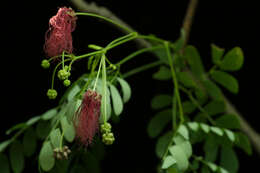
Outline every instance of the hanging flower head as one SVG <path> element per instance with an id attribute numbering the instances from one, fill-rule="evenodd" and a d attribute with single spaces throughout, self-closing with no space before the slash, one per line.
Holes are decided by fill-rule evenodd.
<path id="1" fill-rule="evenodd" d="M 76 131 L 76 136 L 80 143 L 81 143 L 86 146 L 87 146 L 92 143 L 92 140 L 94 136 L 98 130 L 99 125 L 98 124 L 100 115 L 101 97 L 97 92 L 90 90 L 88 90 L 85 94 L 82 102 L 79 108 L 76 113 L 74 120 L 74 124 Z"/>
<path id="2" fill-rule="evenodd" d="M 45 35 L 45 41 L 44 50 L 47 56 L 50 57 L 56 56 L 62 54 L 63 51 L 66 51 L 68 53 L 72 53 L 73 49 L 72 41 L 72 37 L 71 33 L 75 30 L 77 17 L 76 18 L 75 13 L 71 8 L 63 7 L 58 10 L 58 11 L 56 15 L 52 17 L 49 21 L 49 28 Z"/>

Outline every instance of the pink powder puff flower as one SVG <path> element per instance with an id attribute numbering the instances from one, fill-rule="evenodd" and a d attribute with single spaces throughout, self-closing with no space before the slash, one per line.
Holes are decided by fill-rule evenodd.
<path id="1" fill-rule="evenodd" d="M 74 124 L 76 133 L 76 137 L 80 143 L 84 145 L 85 146 L 87 146 L 92 143 L 93 138 L 96 133 L 97 133 L 99 126 L 98 124 L 100 115 L 101 97 L 97 92 L 88 89 L 84 96 L 83 100 L 75 115 L 74 120 Z"/>
<path id="2" fill-rule="evenodd" d="M 56 15 L 52 17 L 49 21 L 49 28 L 45 35 L 45 39 L 44 50 L 47 56 L 50 57 L 61 55 L 63 51 L 67 52 L 68 53 L 72 53 L 73 49 L 72 41 L 72 37 L 71 33 L 75 30 L 77 17 L 75 16 L 75 12 L 70 8 L 63 7 L 58 10 L 58 11 Z"/>

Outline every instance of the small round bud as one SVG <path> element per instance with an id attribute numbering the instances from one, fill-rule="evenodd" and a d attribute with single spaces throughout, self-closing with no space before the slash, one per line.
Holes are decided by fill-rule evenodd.
<path id="1" fill-rule="evenodd" d="M 57 91 L 53 89 L 49 89 L 47 92 L 47 97 L 48 95 L 49 99 L 55 99 L 57 96 Z"/>
<path id="2" fill-rule="evenodd" d="M 116 65 L 112 64 L 111 63 L 109 67 L 113 69 L 114 70 L 118 69 L 117 68 Z"/>
<path id="3" fill-rule="evenodd" d="M 41 66 L 45 69 L 49 68 L 50 66 L 50 64 L 48 60 L 44 59 L 41 63 Z"/>
<path id="4" fill-rule="evenodd" d="M 64 80 L 63 84 L 65 84 L 63 85 L 67 87 L 70 86 L 71 83 L 70 80 L 66 79 L 67 80 Z"/>

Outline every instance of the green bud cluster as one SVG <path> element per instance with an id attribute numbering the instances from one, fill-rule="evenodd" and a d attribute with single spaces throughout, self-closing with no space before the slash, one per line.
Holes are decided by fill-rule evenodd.
<path id="1" fill-rule="evenodd" d="M 104 144 L 108 145 L 112 145 L 115 139 L 113 133 L 111 131 L 112 127 L 110 123 L 106 122 L 105 123 L 101 125 L 102 141 Z"/>
<path id="2" fill-rule="evenodd" d="M 109 133 L 104 133 L 102 136 L 102 142 L 107 145 L 112 145 L 115 139 L 113 133 L 111 132 Z"/>
<path id="3" fill-rule="evenodd" d="M 71 83 L 71 81 L 67 78 L 71 75 L 70 72 L 69 66 L 66 65 L 64 68 L 64 69 L 59 70 L 58 73 L 59 74 L 57 74 L 59 79 L 65 81 L 63 82 L 64 86 L 68 87 Z"/>
<path id="4" fill-rule="evenodd" d="M 49 89 L 47 92 L 47 97 L 48 95 L 49 99 L 55 99 L 57 96 L 57 91 L 54 89 Z"/>
<path id="5" fill-rule="evenodd" d="M 58 74 L 58 78 L 61 80 L 65 80 L 68 79 L 69 75 L 70 77 L 70 72 L 64 69 L 60 69 L 62 70 L 59 70 Z"/>
<path id="6" fill-rule="evenodd" d="M 41 63 L 41 66 L 45 69 L 49 68 L 50 66 L 50 64 L 48 60 L 44 59 Z"/>

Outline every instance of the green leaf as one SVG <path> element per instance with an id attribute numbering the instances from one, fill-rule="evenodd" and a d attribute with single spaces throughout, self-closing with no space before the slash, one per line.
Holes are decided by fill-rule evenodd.
<path id="1" fill-rule="evenodd" d="M 158 113 L 149 121 L 147 130 L 148 134 L 151 138 L 157 137 L 162 131 L 165 127 L 170 121 L 171 119 L 172 111 L 171 109 L 167 109 L 167 110 L 162 111 Z"/>
<path id="2" fill-rule="evenodd" d="M 221 167 L 219 167 L 219 172 L 222 173 L 229 173 L 227 170 Z"/>
<path id="3" fill-rule="evenodd" d="M 214 126 L 211 126 L 210 129 L 212 132 L 220 136 L 223 136 L 224 133 L 222 129 Z"/>
<path id="4" fill-rule="evenodd" d="M 162 136 L 158 138 L 156 145 L 156 155 L 160 158 L 162 158 L 169 144 L 172 139 L 172 131 L 170 131 L 166 133 Z"/>
<path id="5" fill-rule="evenodd" d="M 221 71 L 213 70 L 215 71 L 210 72 L 211 78 L 221 85 L 227 89 L 231 92 L 235 94 L 237 94 L 239 90 L 239 85 L 237 80 L 231 75 L 225 72 Z"/>
<path id="6" fill-rule="evenodd" d="M 41 119 L 41 116 L 37 116 L 33 117 L 26 122 L 26 125 L 31 126 L 32 125 Z"/>
<path id="7" fill-rule="evenodd" d="M 57 109 L 56 108 L 52 108 L 54 109 L 51 109 L 44 113 L 41 117 L 43 120 L 48 120 L 54 117 L 57 113 Z"/>
<path id="8" fill-rule="evenodd" d="M 247 136 L 242 133 L 239 132 L 235 134 L 236 138 L 235 144 L 242 149 L 249 155 L 253 154 L 252 153 L 252 150 L 250 142 Z"/>
<path id="9" fill-rule="evenodd" d="M 59 148 L 60 147 L 61 137 L 61 133 L 59 128 L 58 128 L 54 130 L 52 132 L 51 130 L 50 136 L 50 140 L 52 144 L 53 148 Z"/>
<path id="10" fill-rule="evenodd" d="M 203 149 L 205 153 L 205 159 L 206 161 L 215 162 L 217 158 L 219 147 L 219 145 L 215 139 L 215 136 L 211 135 L 210 134 L 207 138 L 203 147 Z"/>
<path id="11" fill-rule="evenodd" d="M 78 85 L 75 85 L 71 88 L 70 89 L 68 92 L 67 96 L 67 100 L 70 101 L 73 99 L 74 99 L 74 98 L 78 93 L 78 91 L 79 93 L 81 89 L 80 88 Z"/>
<path id="12" fill-rule="evenodd" d="M 224 131 L 229 139 L 230 139 L 231 142 L 235 142 L 235 135 L 232 131 L 228 129 L 224 129 Z"/>
<path id="13" fill-rule="evenodd" d="M 237 117 L 236 115 L 230 114 L 225 114 L 223 115 L 217 119 L 216 120 L 216 125 L 220 127 L 231 129 L 240 129 L 240 122 Z"/>
<path id="14" fill-rule="evenodd" d="M 159 72 L 158 70 L 157 72 L 153 74 L 153 78 L 159 80 L 167 80 L 171 79 L 172 75 L 171 76 L 171 72 L 169 68 L 164 66 L 160 66 Z"/>
<path id="15" fill-rule="evenodd" d="M 75 137 L 75 131 L 74 126 L 70 123 L 68 122 L 67 117 L 63 117 L 60 122 L 61 124 L 62 130 L 64 134 L 65 139 L 69 142 L 73 142 L 73 141 Z"/>
<path id="16" fill-rule="evenodd" d="M 207 166 L 209 167 L 211 171 L 216 172 L 218 170 L 218 166 L 215 164 L 211 162 L 207 162 Z"/>
<path id="17" fill-rule="evenodd" d="M 220 102 L 223 98 L 221 89 L 213 82 L 209 80 L 204 80 L 203 83 L 206 90 L 210 97 L 214 99 L 215 100 L 219 100 Z"/>
<path id="18" fill-rule="evenodd" d="M 209 102 L 204 108 L 210 116 L 218 115 L 217 114 L 225 112 L 226 109 L 224 101 L 218 101 L 214 100 L 214 101 Z"/>
<path id="19" fill-rule="evenodd" d="M 237 173 L 238 171 L 239 166 L 239 162 L 235 152 L 234 151 L 231 147 L 222 147 L 221 150 L 220 167 L 221 166 L 226 169 L 229 173 Z"/>
<path id="20" fill-rule="evenodd" d="M 115 114 L 116 115 L 120 115 L 122 113 L 123 109 L 123 102 L 121 97 L 117 89 L 114 85 L 110 85 L 111 97 L 112 97 L 113 107 Z"/>
<path id="21" fill-rule="evenodd" d="M 185 153 L 188 159 L 189 158 L 190 158 L 192 154 L 192 146 L 190 142 L 180 135 L 176 135 L 173 139 L 176 145 L 180 146 Z"/>
<path id="22" fill-rule="evenodd" d="M 32 128 L 28 128 L 23 137 L 23 151 L 25 156 L 29 157 L 33 155 L 36 150 L 37 144 L 37 136 L 35 130 Z"/>
<path id="23" fill-rule="evenodd" d="M 191 101 L 185 101 L 182 103 L 183 111 L 184 113 L 189 114 L 190 114 L 195 111 L 197 107 L 196 108 L 196 104 L 195 106 Z"/>
<path id="24" fill-rule="evenodd" d="M 185 42 L 185 39 L 186 35 L 184 29 L 181 29 L 180 34 L 180 36 L 177 41 L 175 41 L 172 45 L 174 49 L 175 52 L 179 52 L 183 47 Z"/>
<path id="25" fill-rule="evenodd" d="M 185 72 L 177 72 L 177 78 L 180 83 L 183 84 L 184 87 L 189 88 L 195 88 L 196 86 L 196 84 L 189 73 L 184 71 Z"/>
<path id="26" fill-rule="evenodd" d="M 198 50 L 193 46 L 187 46 L 185 49 L 185 57 L 188 62 L 189 65 L 193 74 L 197 76 L 198 78 L 202 79 L 202 78 L 204 71 L 204 67 L 201 60 Z"/>
<path id="27" fill-rule="evenodd" d="M 37 136 L 40 138 L 38 139 L 45 139 L 49 133 L 51 129 L 50 122 L 46 121 L 41 121 L 37 124 L 36 129 Z"/>
<path id="28" fill-rule="evenodd" d="M 202 89 L 200 88 L 196 88 L 194 92 L 197 100 L 198 101 L 200 105 L 204 105 L 207 101 L 208 100 L 208 96 L 206 92 Z"/>
<path id="29" fill-rule="evenodd" d="M 80 106 L 82 102 L 82 100 L 78 99 L 74 99 L 70 101 L 67 105 L 67 109 L 65 113 L 65 115 L 69 121 L 72 121 L 73 117 Z"/>
<path id="30" fill-rule="evenodd" d="M 212 62 L 217 65 L 219 65 L 221 62 L 222 57 L 224 53 L 224 49 L 223 48 L 219 48 L 219 47 L 213 44 L 211 44 L 211 50 L 212 58 Z"/>
<path id="31" fill-rule="evenodd" d="M 203 123 L 199 123 L 200 127 L 205 133 L 209 133 L 210 129 L 210 126 L 206 125 L 208 124 Z"/>
<path id="32" fill-rule="evenodd" d="M 168 61 L 168 56 L 165 50 L 165 48 L 161 48 L 163 49 L 159 49 L 153 50 L 153 52 L 160 60 L 166 64 L 170 63 Z M 158 45 L 157 43 L 156 45 Z"/>
<path id="33" fill-rule="evenodd" d="M 128 102 L 131 96 L 131 90 L 130 86 L 125 80 L 121 78 L 117 78 L 117 79 L 119 82 L 120 83 L 123 94 L 123 99 L 124 103 Z"/>
<path id="34" fill-rule="evenodd" d="M 23 171 L 24 167 L 24 161 L 23 150 L 23 146 L 20 142 L 16 141 L 15 142 L 14 141 L 10 147 L 9 154 L 10 159 L 11 167 L 14 173 L 21 173 Z"/>
<path id="35" fill-rule="evenodd" d="M 6 135 L 8 135 L 14 131 L 17 130 L 21 129 L 27 126 L 26 123 L 20 123 L 18 124 L 17 124 L 12 127 L 6 131 Z"/>
<path id="36" fill-rule="evenodd" d="M 196 122 L 190 122 L 186 124 L 188 125 L 188 126 L 191 130 L 195 131 L 198 131 L 199 129 L 199 124 Z"/>
<path id="37" fill-rule="evenodd" d="M 189 132 L 186 126 L 182 124 L 183 125 L 179 125 L 181 126 L 179 127 L 177 132 L 187 140 L 189 140 Z"/>
<path id="38" fill-rule="evenodd" d="M 54 154 L 51 145 L 50 141 L 47 141 L 46 143 L 45 141 L 39 155 L 39 161 L 41 168 L 45 171 L 49 171 L 54 167 L 55 161 L 53 154 Z"/>
<path id="39" fill-rule="evenodd" d="M 99 121 L 103 123 L 104 121 L 104 119 L 103 119 L 105 115 L 104 114 L 104 108 L 103 106 L 106 99 L 106 120 L 108 121 L 110 119 L 112 111 L 110 97 L 110 92 L 107 86 L 106 88 L 106 93 L 106 97 L 102 97 L 101 104 L 101 114 L 100 119 Z M 104 89 L 103 91 L 103 84 L 101 80 L 98 80 L 97 85 L 97 92 L 102 96 L 104 91 L 105 91 Z"/>
<path id="40" fill-rule="evenodd" d="M 237 47 L 236 47 L 232 49 L 228 52 L 227 53 L 224 57 L 219 66 L 220 68 L 220 69 L 228 71 L 234 71 L 238 70 L 242 67 L 244 59 L 243 53 L 241 48 Z"/>
<path id="41" fill-rule="evenodd" d="M 7 146 L 12 142 L 11 140 L 7 140 L 5 141 L 0 143 L 0 153 L 4 151 Z"/>
<path id="42" fill-rule="evenodd" d="M 171 156 L 167 156 L 164 160 L 162 165 L 162 169 L 166 169 L 175 164 L 176 162 L 176 160 Z"/>
<path id="43" fill-rule="evenodd" d="M 1 173 L 10 173 L 10 169 L 8 159 L 4 154 L 0 153 L 0 167 Z"/>
<path id="44" fill-rule="evenodd" d="M 156 110 L 166 107 L 171 105 L 172 101 L 172 97 L 168 95 L 164 94 L 160 94 L 162 95 L 156 95 L 156 96 L 152 98 L 151 105 L 152 108 Z"/>
<path id="45" fill-rule="evenodd" d="M 175 146 L 171 146 L 169 149 L 170 152 L 173 157 L 176 161 L 177 166 L 180 171 L 184 171 L 188 168 L 189 164 L 188 160 L 185 153 L 181 147 L 177 145 L 173 145 Z"/>

